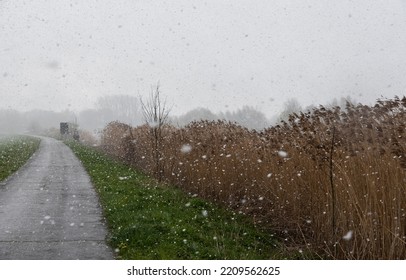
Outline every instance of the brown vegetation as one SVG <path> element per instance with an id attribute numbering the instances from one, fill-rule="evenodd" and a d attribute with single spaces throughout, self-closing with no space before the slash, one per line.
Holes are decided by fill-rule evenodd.
<path id="1" fill-rule="evenodd" d="M 326 257 L 345 259 L 406 259 L 406 98 L 396 98 L 392 100 L 378 101 L 374 107 L 348 104 L 344 110 L 338 107 L 330 108 L 319 107 L 308 113 L 292 114 L 286 123 L 258 132 L 249 130 L 231 123 L 219 122 L 195 122 L 182 129 L 175 128 L 168 125 L 162 127 L 160 155 L 160 177 L 190 193 L 209 199 L 252 217 L 253 221 L 263 227 L 275 230 L 300 250 L 307 248 Z M 154 161 L 155 152 L 149 126 L 133 128 L 119 123 L 111 123 L 104 131 L 102 145 L 105 150 L 149 174 L 157 176 Z"/>

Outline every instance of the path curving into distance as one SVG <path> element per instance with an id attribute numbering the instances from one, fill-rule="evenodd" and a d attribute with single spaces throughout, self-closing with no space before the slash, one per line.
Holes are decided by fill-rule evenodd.
<path id="1" fill-rule="evenodd" d="M 105 243 L 107 233 L 97 195 L 83 166 L 70 149 L 60 141 L 43 137 L 38 150 L 25 166 L 7 180 L 0 183 L 0 259 L 13 259 L 17 260 L 32 259 L 43 259 L 47 260 L 60 259 L 113 259 L 113 252 Z"/>

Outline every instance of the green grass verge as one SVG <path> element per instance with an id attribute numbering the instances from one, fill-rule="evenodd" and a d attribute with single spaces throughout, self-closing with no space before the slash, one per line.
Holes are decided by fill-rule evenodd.
<path id="1" fill-rule="evenodd" d="M 253 226 L 246 218 L 216 206 L 199 198 L 189 196 L 176 188 L 160 184 L 154 180 L 127 166 L 114 160 L 95 149 L 72 142 L 67 143 L 82 162 L 90 176 L 99 194 L 100 199 L 110 232 L 109 243 L 116 250 L 119 259 L 266 259 L 275 257 L 278 250 L 275 240 L 271 234 L 263 232 Z"/>
<path id="2" fill-rule="evenodd" d="M 9 137 L 0 138 L 0 181 L 5 179 L 20 168 L 20 167 L 26 163 L 26 162 L 38 148 L 40 143 L 40 139 L 38 138 L 26 136 L 7 136 Z"/>

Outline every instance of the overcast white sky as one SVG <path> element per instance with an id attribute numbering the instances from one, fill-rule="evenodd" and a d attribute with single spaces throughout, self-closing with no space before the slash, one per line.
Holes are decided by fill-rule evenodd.
<path id="1" fill-rule="evenodd" d="M 326 103 L 337 97 L 351 95 L 358 101 L 370 102 L 382 95 L 388 97 L 406 95 L 406 0 L 335 0 L 256 0 L 198 0 L 157 1 L 149 0 L 83 0 L 0 0 L 0 107 L 26 110 L 34 108 L 60 110 L 69 108 L 75 110 L 93 106 L 98 96 L 113 94 L 147 95 L 151 86 L 160 81 L 162 92 L 174 106 L 173 111 L 177 115 L 200 105 L 216 112 L 235 109 L 247 105 L 253 106 L 270 116 L 280 111 L 283 103 L 290 97 L 295 97 L 304 105 Z"/>

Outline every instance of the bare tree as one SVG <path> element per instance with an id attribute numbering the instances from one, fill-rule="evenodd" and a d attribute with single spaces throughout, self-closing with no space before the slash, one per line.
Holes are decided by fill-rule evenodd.
<path id="1" fill-rule="evenodd" d="M 161 165 L 162 155 L 162 147 L 163 129 L 164 125 L 168 122 L 168 117 L 170 110 L 166 105 L 166 100 L 162 100 L 160 91 L 159 84 L 157 84 L 156 88 L 151 89 L 150 95 L 146 101 L 141 100 L 141 105 L 144 118 L 150 129 L 149 131 L 152 139 L 152 154 L 153 160 L 155 167 L 155 174 L 158 180 L 162 181 L 163 165 Z"/>
<path id="2" fill-rule="evenodd" d="M 176 124 L 179 126 L 184 126 L 188 124 L 193 121 L 207 120 L 211 121 L 215 121 L 222 118 L 218 115 L 211 112 L 208 108 L 199 107 L 194 109 L 193 109 L 182 115 L 177 117 L 171 117 L 171 122 Z"/>
<path id="3" fill-rule="evenodd" d="M 228 111 L 224 114 L 224 118 L 228 121 L 235 122 L 250 129 L 253 129 L 260 130 L 268 126 L 269 126 L 269 122 L 266 117 L 264 113 L 261 112 L 250 106 L 245 105 L 240 109 L 236 111 L 232 112 L 228 112 Z"/>
<path id="4" fill-rule="evenodd" d="M 128 95 L 109 95 L 102 97 L 98 98 L 96 105 L 98 110 L 103 116 L 106 120 L 105 122 L 115 121 L 119 121 L 129 125 L 136 125 L 141 124 L 141 113 L 140 113 L 138 100 L 136 97 Z"/>
<path id="5" fill-rule="evenodd" d="M 289 98 L 284 104 L 284 109 L 282 112 L 279 116 L 279 121 L 287 121 L 292 113 L 298 113 L 303 110 L 300 104 L 297 100 L 296 98 Z"/>

